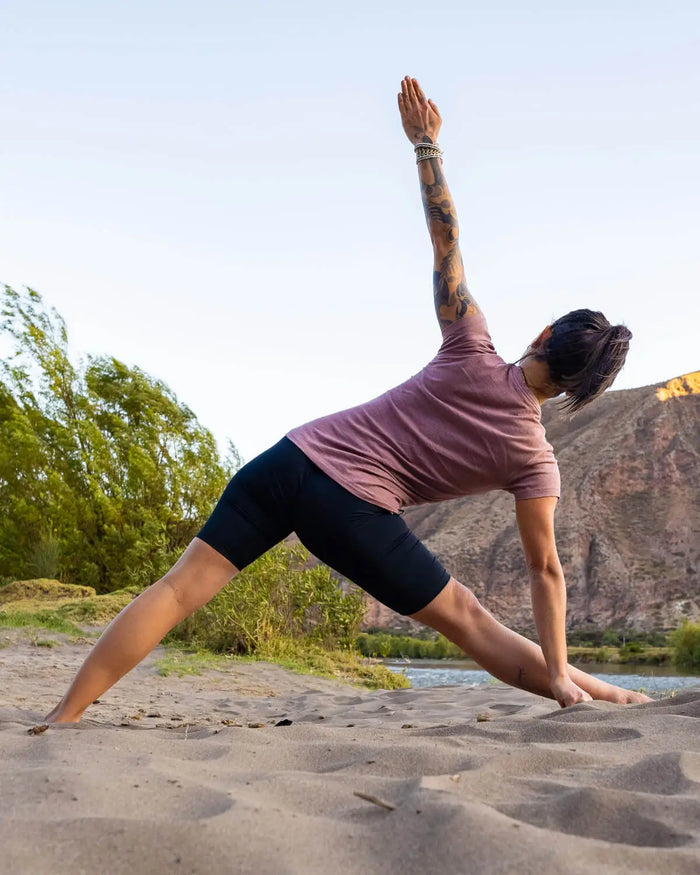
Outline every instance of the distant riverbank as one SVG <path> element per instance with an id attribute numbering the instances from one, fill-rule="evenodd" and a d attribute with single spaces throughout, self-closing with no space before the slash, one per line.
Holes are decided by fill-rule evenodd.
<path id="1" fill-rule="evenodd" d="M 642 690 L 649 695 L 667 695 L 671 692 L 696 687 L 700 690 L 700 673 L 685 673 L 671 666 L 654 666 L 639 664 L 612 665 L 608 664 L 586 663 L 578 666 L 591 674 L 608 682 L 630 690 Z M 454 684 L 472 686 L 499 682 L 471 660 L 420 660 L 404 661 L 387 659 L 384 663 L 391 671 L 404 675 L 415 689 Z"/>
<path id="2" fill-rule="evenodd" d="M 569 633 L 568 660 L 571 664 L 617 666 L 665 667 L 682 676 L 687 671 L 700 673 L 700 625 L 686 622 L 673 632 L 656 632 L 650 633 L 608 630 Z M 420 660 L 461 660 L 466 657 L 461 649 L 442 635 L 416 638 L 383 630 L 374 630 L 358 634 L 355 647 L 366 657 L 409 661 Z"/>

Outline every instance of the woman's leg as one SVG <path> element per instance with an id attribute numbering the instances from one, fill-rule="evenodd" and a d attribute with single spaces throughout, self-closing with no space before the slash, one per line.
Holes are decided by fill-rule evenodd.
<path id="1" fill-rule="evenodd" d="M 284 439 L 249 462 L 231 479 L 208 520 L 177 562 L 166 575 L 142 593 L 117 616 L 103 633 L 80 669 L 63 699 L 46 717 L 48 722 L 73 722 L 79 720 L 87 707 L 144 658 L 169 630 L 212 599 L 236 574 L 290 534 L 293 529 L 291 509 L 312 465 L 306 456 L 289 439 Z"/>
<path id="2" fill-rule="evenodd" d="M 77 722 L 88 706 L 142 660 L 173 627 L 209 601 L 238 573 L 238 569 L 222 555 L 202 540 L 195 538 L 189 545 L 179 560 L 166 575 L 143 592 L 110 623 L 84 662 L 62 700 L 46 717 L 47 722 Z"/>
<path id="3" fill-rule="evenodd" d="M 442 633 L 490 673 L 506 683 L 552 699 L 545 660 L 539 646 L 502 625 L 482 606 L 470 590 L 451 577 L 448 584 L 426 607 L 410 616 Z M 593 698 L 618 703 L 637 703 L 651 701 L 646 696 L 611 685 L 569 665 L 569 677 Z"/>

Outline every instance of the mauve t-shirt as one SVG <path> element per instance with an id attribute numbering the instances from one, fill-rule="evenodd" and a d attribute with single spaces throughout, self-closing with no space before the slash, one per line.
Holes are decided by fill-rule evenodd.
<path id="1" fill-rule="evenodd" d="M 541 422 L 541 408 L 518 366 L 502 361 L 493 347 L 484 316 L 480 313 L 457 320 L 443 329 L 443 342 L 436 356 L 418 374 L 367 403 L 311 421 L 286 434 L 321 470 L 354 495 L 395 513 L 404 507 L 440 501 L 493 490 L 507 490 L 517 500 L 560 495 L 560 479 L 557 463 Z"/>

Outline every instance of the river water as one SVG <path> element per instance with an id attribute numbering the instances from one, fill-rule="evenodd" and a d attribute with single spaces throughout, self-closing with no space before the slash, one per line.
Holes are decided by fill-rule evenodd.
<path id="1" fill-rule="evenodd" d="M 577 666 L 596 677 L 626 689 L 635 690 L 643 689 L 647 694 L 664 694 L 671 691 L 696 687 L 700 688 L 700 674 L 690 675 L 677 675 L 678 669 L 665 667 L 627 664 L 619 666 L 602 665 L 588 664 Z M 462 684 L 470 686 L 494 682 L 494 678 L 475 663 L 467 660 L 432 661 L 428 660 L 414 660 L 409 663 L 397 660 L 384 660 L 390 670 L 405 674 L 414 688 L 439 686 L 453 684 Z"/>

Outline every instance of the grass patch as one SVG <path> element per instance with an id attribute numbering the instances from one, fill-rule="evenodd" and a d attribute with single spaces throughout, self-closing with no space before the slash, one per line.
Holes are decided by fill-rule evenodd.
<path id="1" fill-rule="evenodd" d="M 108 624 L 131 600 L 134 593 L 130 590 L 122 590 L 103 595 L 95 595 L 81 598 L 69 597 L 50 598 L 48 592 L 36 598 L 36 593 L 28 598 L 8 600 L 0 606 L 0 626 L 12 628 L 31 627 L 43 628 L 64 633 L 73 636 L 80 636 L 84 634 L 77 624 L 102 626 Z M 72 588 L 90 590 L 87 586 Z"/>
<path id="2" fill-rule="evenodd" d="M 0 589 L 0 605 L 20 601 L 49 601 L 53 602 L 65 599 L 78 599 L 96 597 L 96 591 L 93 587 L 65 584 L 53 579 L 40 578 L 35 580 L 13 581 Z"/>
<path id="3" fill-rule="evenodd" d="M 390 671 L 386 666 L 366 661 L 353 649 L 338 649 L 326 650 L 312 643 L 289 641 L 282 640 L 274 642 L 275 646 L 259 652 L 259 658 L 274 662 L 285 668 L 301 674 L 309 674 L 333 679 L 371 689 L 396 689 L 410 687 L 410 681 L 402 674 Z"/>
<path id="4" fill-rule="evenodd" d="M 8 611 L 2 610 L 0 614 L 0 627 L 9 628 L 38 628 L 61 633 L 74 637 L 82 636 L 83 632 L 76 625 L 60 615 L 56 611 L 44 610 L 34 612 L 20 611 Z"/>
<path id="5" fill-rule="evenodd" d="M 76 601 L 71 600 L 63 603 L 56 608 L 57 612 L 66 619 L 79 623 L 91 625 L 106 625 L 127 605 L 132 601 L 134 593 L 130 590 L 120 590 L 110 593 Z"/>
<path id="6" fill-rule="evenodd" d="M 156 660 L 155 664 L 159 674 L 166 677 L 174 674 L 180 677 L 187 675 L 201 675 L 204 671 L 214 669 L 222 669 L 231 663 L 233 658 L 203 650 L 192 652 L 169 647 L 165 656 Z"/>
<path id="7" fill-rule="evenodd" d="M 351 649 L 326 650 L 318 645 L 281 638 L 271 646 L 252 655 L 222 654 L 203 649 L 183 650 L 173 645 L 168 645 L 166 655 L 155 661 L 158 673 L 164 676 L 200 675 L 209 670 L 222 670 L 236 663 L 270 662 L 300 674 L 323 677 L 370 689 L 396 689 L 410 687 L 410 683 L 404 675 L 390 671 L 384 665 L 368 662 Z"/>

